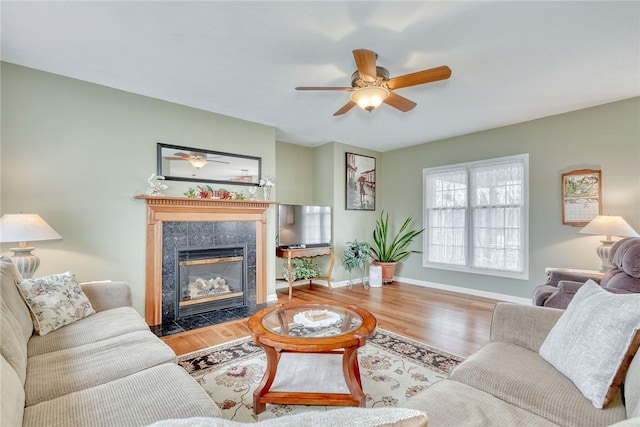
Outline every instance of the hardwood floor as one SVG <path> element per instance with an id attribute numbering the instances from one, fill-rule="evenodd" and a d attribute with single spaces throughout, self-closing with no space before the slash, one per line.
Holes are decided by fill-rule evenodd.
<path id="1" fill-rule="evenodd" d="M 352 290 L 345 287 L 331 290 L 321 286 L 315 286 L 310 290 L 307 284 L 294 289 L 293 298 L 289 301 L 287 291 L 283 289 L 277 292 L 278 302 L 320 302 L 335 301 L 350 304 L 355 304 L 373 313 L 378 320 L 379 327 L 416 340 L 457 355 L 467 357 L 489 340 L 489 330 L 492 312 L 497 301 L 493 300 L 394 282 L 381 288 L 372 288 L 365 290 L 362 285 L 355 285 Z M 216 325 L 161 338 L 179 355 L 250 335 L 246 318 L 222 324 Z"/>

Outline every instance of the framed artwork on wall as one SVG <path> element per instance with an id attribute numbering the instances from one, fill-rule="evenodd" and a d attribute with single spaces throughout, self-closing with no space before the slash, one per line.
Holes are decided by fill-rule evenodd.
<path id="1" fill-rule="evenodd" d="M 581 227 L 585 226 L 593 219 L 597 216 L 602 214 L 602 195 L 601 170 L 582 169 L 572 171 L 562 174 L 562 223 L 569 226 Z"/>
<path id="2" fill-rule="evenodd" d="M 358 210 L 375 211 L 376 185 L 376 158 L 347 152 L 346 155 L 346 187 L 345 191 L 346 197 L 346 210 Z"/>

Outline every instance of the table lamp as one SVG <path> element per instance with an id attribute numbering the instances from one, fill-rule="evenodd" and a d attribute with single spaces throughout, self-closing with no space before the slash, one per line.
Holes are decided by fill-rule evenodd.
<path id="1" fill-rule="evenodd" d="M 37 214 L 5 214 L 0 219 L 0 242 L 19 242 L 19 247 L 10 249 L 14 254 L 12 258 L 23 278 L 32 278 L 40 263 L 40 259 L 35 255 L 30 252 L 35 248 L 26 246 L 28 241 L 58 240 L 63 238 L 58 233 Z"/>
<path id="2" fill-rule="evenodd" d="M 612 268 L 612 266 L 609 261 L 609 256 L 611 248 L 615 241 L 611 240 L 611 236 L 626 237 L 637 237 L 640 235 L 620 216 L 599 215 L 578 232 L 582 234 L 601 235 L 606 236 L 606 240 L 601 240 L 601 244 L 596 251 L 601 260 L 601 272 L 605 272 Z"/>

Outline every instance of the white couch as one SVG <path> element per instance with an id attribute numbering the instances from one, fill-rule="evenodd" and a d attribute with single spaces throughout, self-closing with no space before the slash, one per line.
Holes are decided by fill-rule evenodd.
<path id="1" fill-rule="evenodd" d="M 175 363 L 175 353 L 149 330 L 148 326 L 130 305 L 130 290 L 125 282 L 96 282 L 80 284 L 96 313 L 42 336 L 33 333 L 33 325 L 30 313 L 15 284 L 20 277 L 9 257 L 0 257 L 0 299 L 1 311 L 0 334 L 1 365 L 0 370 L 0 424 L 4 426 L 141 426 L 165 419 L 202 416 L 219 418 L 220 410 L 194 379 Z"/>

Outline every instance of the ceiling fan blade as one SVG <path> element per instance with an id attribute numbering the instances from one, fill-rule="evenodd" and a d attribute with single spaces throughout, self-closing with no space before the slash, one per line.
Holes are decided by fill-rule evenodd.
<path id="1" fill-rule="evenodd" d="M 188 160 L 187 158 L 181 157 L 164 157 L 164 159 L 169 160 Z"/>
<path id="2" fill-rule="evenodd" d="M 333 90 L 346 91 L 354 89 L 351 87 L 297 87 L 294 89 L 299 90 Z"/>
<path id="3" fill-rule="evenodd" d="M 383 102 L 403 112 L 406 112 L 411 110 L 418 104 L 406 98 L 396 94 L 392 92 L 390 92 L 388 97 Z"/>
<path id="4" fill-rule="evenodd" d="M 356 102 L 350 101 L 346 104 L 340 109 L 333 114 L 333 116 L 335 116 L 342 115 L 346 113 L 356 105 L 358 104 L 354 103 Z"/>
<path id="5" fill-rule="evenodd" d="M 177 152 L 173 155 L 176 156 L 181 157 L 186 159 L 191 157 L 191 155 L 189 154 L 184 153 L 180 152 Z"/>
<path id="6" fill-rule="evenodd" d="M 210 162 L 214 162 L 224 164 L 230 164 L 230 162 L 226 161 L 224 161 L 208 159 L 207 161 Z"/>
<path id="7" fill-rule="evenodd" d="M 396 89 L 447 79 L 451 76 L 451 70 L 447 65 L 434 68 L 391 78 L 387 83 L 388 89 Z"/>
<path id="8" fill-rule="evenodd" d="M 370 82 L 375 82 L 377 77 L 376 64 L 376 53 L 372 51 L 364 49 L 357 49 L 353 51 L 354 59 L 361 79 Z"/>

